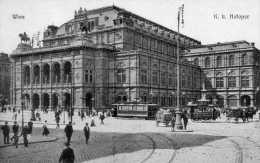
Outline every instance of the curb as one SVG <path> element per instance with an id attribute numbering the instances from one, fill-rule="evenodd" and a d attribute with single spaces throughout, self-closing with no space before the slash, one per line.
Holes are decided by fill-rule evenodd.
<path id="1" fill-rule="evenodd" d="M 48 140 L 43 140 L 30 142 L 27 144 L 34 144 L 46 142 L 53 142 L 59 139 L 57 137 L 53 137 Z M 3 148 L 11 146 L 15 146 L 15 145 L 11 143 L 9 144 L 0 145 L 0 148 Z M 18 143 L 18 145 L 22 145 L 25 143 Z"/>

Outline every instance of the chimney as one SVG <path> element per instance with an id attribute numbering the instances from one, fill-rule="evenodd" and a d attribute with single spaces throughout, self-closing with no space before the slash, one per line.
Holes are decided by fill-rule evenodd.
<path id="1" fill-rule="evenodd" d="M 252 41 L 251 46 L 254 47 L 255 45 L 254 41 L 253 43 Z"/>

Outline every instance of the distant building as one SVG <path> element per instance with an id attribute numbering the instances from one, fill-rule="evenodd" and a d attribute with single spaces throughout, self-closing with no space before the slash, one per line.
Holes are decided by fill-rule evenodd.
<path id="1" fill-rule="evenodd" d="M 11 55 L 14 61 L 12 65 L 12 104 L 16 106 L 21 106 L 21 98 L 25 98 L 27 108 L 42 109 L 67 109 L 72 106 L 75 109 L 84 109 L 93 107 L 100 109 L 111 107 L 111 104 L 118 103 L 154 103 L 164 106 L 176 106 L 176 39 L 177 33 L 165 27 L 125 10 L 115 6 L 101 8 L 87 11 L 81 8 L 74 13 L 74 19 L 70 20 L 59 27 L 51 25 L 44 32 L 43 47 L 39 48 L 33 48 L 24 40 Z M 188 62 L 182 62 L 182 89 L 185 93 L 182 96 L 182 104 L 184 105 L 189 101 L 200 98 L 200 82 L 201 71 L 199 67 Z M 193 46 L 200 45 L 199 41 L 181 34 L 180 37 L 180 46 L 182 50 L 188 47 Z"/>
<path id="2" fill-rule="evenodd" d="M 0 53 L 0 98 L 7 100 L 7 102 L 9 102 L 10 92 L 10 86 L 11 76 L 10 71 L 11 73 L 10 69 L 11 63 L 8 57 L 8 54 L 2 53 Z"/>
<path id="3" fill-rule="evenodd" d="M 254 45 L 254 43 L 249 43 L 245 41 L 235 41 L 231 42 L 212 44 L 206 45 L 190 48 L 185 51 L 184 58 L 192 62 L 196 65 L 200 66 L 202 70 L 202 81 L 204 81 L 207 92 L 207 96 L 209 100 L 213 103 L 217 103 L 220 107 L 230 107 L 237 108 L 241 106 L 246 106 L 259 107 L 260 105 L 260 52 Z"/>

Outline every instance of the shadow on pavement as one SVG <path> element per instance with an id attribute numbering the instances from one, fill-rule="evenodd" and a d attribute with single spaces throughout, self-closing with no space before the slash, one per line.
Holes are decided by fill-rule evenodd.
<path id="1" fill-rule="evenodd" d="M 200 146 L 206 143 L 226 138 L 223 136 L 214 136 L 189 133 L 151 133 L 147 132 L 132 134 L 134 133 L 96 132 L 91 132 L 91 136 L 89 142 L 89 144 L 85 145 L 85 139 L 82 131 L 74 131 L 72 138 L 71 146 L 74 150 L 76 157 L 76 162 L 81 162 L 100 158 L 110 156 L 117 154 L 137 152 L 143 150 L 148 150 L 152 151 L 158 149 L 179 149 L 183 148 L 188 147 Z M 60 130 L 50 129 L 51 133 L 50 136 L 55 136 L 59 139 L 54 142 L 43 143 L 35 144 L 31 144 L 25 151 L 25 147 L 21 146 L 17 149 L 13 147 L 8 147 L 0 149 L 0 162 L 10 161 L 22 163 L 38 162 L 43 160 L 49 162 L 47 163 L 57 162 L 62 151 L 65 147 L 64 146 L 65 139 L 64 136 L 64 132 L 61 128 Z M 33 130 L 33 134 L 40 136 L 41 132 L 40 128 Z M 0 136 L 1 140 L 3 138 Z"/>

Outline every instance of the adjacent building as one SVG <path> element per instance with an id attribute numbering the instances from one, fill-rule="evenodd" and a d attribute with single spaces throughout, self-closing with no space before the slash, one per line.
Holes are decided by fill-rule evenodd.
<path id="1" fill-rule="evenodd" d="M 11 101 L 12 105 L 20 107 L 23 100 L 25 101 L 26 108 L 41 109 L 67 109 L 71 107 L 78 109 L 94 108 L 101 109 L 111 107 L 111 104 L 118 103 L 154 103 L 163 106 L 172 106 L 176 105 L 176 70 L 177 32 L 160 25 L 121 8 L 114 6 L 106 7 L 87 11 L 81 8 L 74 13 L 74 18 L 58 27 L 51 24 L 44 32 L 43 45 L 41 48 L 32 48 L 30 44 L 23 39 L 11 56 L 13 60 L 12 67 Z M 184 105 L 189 101 L 200 98 L 201 80 L 201 70 L 199 66 L 193 64 L 188 61 L 182 61 L 181 66 L 182 76 L 181 80 L 183 93 L 182 96 L 182 104 Z M 184 35 L 180 34 L 180 48 L 183 50 L 192 46 L 197 46 L 201 44 L 199 41 Z"/>
<path id="2" fill-rule="evenodd" d="M 11 78 L 10 71 L 11 63 L 8 57 L 8 54 L 2 53 L 0 53 L 0 99 L 3 99 L 7 101 L 5 102 L 9 102 L 10 92 L 10 84 Z"/>
<path id="3" fill-rule="evenodd" d="M 230 107 L 237 108 L 243 106 L 260 107 L 260 94 L 259 90 L 260 86 L 260 52 L 254 45 L 254 43 L 249 43 L 245 41 L 235 41 L 233 42 L 227 42 L 223 43 L 211 44 L 190 48 L 186 50 L 183 56 L 185 59 L 201 67 L 202 71 L 202 81 L 204 81 L 207 92 L 207 97 L 212 103 L 216 103 L 221 107 Z"/>

